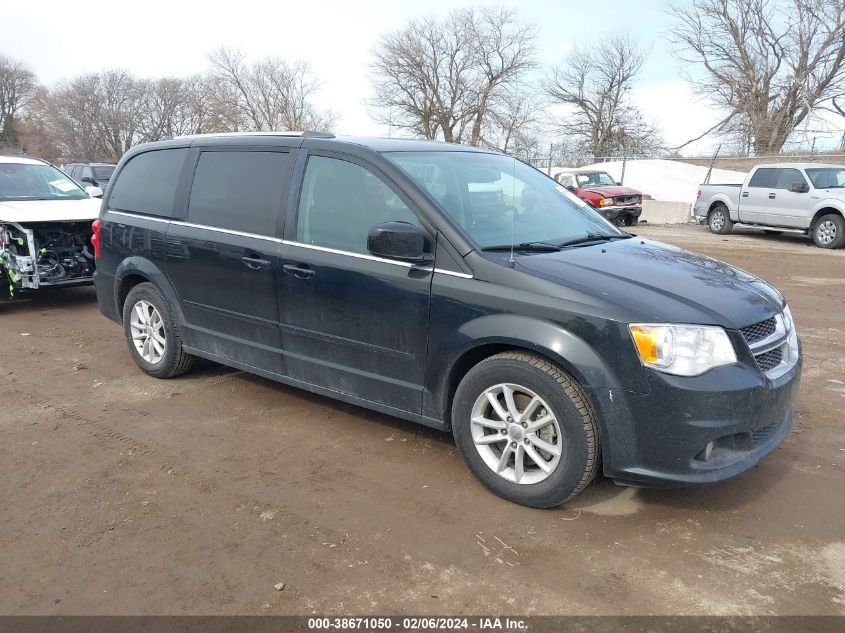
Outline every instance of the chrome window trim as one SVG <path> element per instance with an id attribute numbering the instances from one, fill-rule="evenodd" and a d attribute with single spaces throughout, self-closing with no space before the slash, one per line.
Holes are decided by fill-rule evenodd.
<path id="1" fill-rule="evenodd" d="M 348 256 L 356 258 L 387 263 L 409 268 L 419 268 L 425 271 L 425 268 L 419 267 L 412 263 L 393 260 L 365 254 L 352 252 L 289 240 L 281 240 L 282 245 L 293 246 L 335 254 Z"/>
<path id="2" fill-rule="evenodd" d="M 414 268 L 421 270 L 469 279 L 473 278 L 473 275 L 459 272 L 436 268 L 423 267 L 412 263 L 388 259 L 366 254 L 352 252 L 289 240 L 281 240 L 282 245 L 296 246 L 308 249 L 314 250 L 363 259 L 391 264 L 409 268 Z"/>
<path id="3" fill-rule="evenodd" d="M 162 223 L 171 224 L 172 220 L 159 216 L 150 216 L 128 212 L 106 209 L 106 213 L 113 215 L 121 216 Z"/>
<path id="4" fill-rule="evenodd" d="M 268 236 L 199 224 L 144 215 L 107 209 L 107 213 L 115 215 L 163 223 L 170 225 L 206 230 L 238 236 L 265 240 L 289 246 L 293 246 L 366 260 L 380 262 L 407 268 L 413 268 L 460 278 L 471 279 L 475 277 L 471 274 L 437 268 L 421 267 L 409 262 L 404 262 L 375 256 L 336 249 Z"/>
<path id="5" fill-rule="evenodd" d="M 277 243 L 281 243 L 281 240 L 276 237 L 228 229 L 199 224 L 188 222 L 172 220 L 170 223 L 175 226 L 179 226 L 198 229 L 205 230 L 243 237 L 265 240 Z"/>

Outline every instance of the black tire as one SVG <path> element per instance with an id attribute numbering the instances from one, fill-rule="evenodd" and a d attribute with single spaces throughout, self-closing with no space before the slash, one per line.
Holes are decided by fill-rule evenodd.
<path id="1" fill-rule="evenodd" d="M 722 204 L 717 204 L 712 208 L 708 214 L 707 219 L 708 228 L 712 233 L 721 235 L 728 234 L 732 231 L 734 224 L 730 218 L 730 214 L 726 206 Z"/>
<path id="2" fill-rule="evenodd" d="M 624 222 L 625 226 L 633 227 L 634 226 L 638 226 L 639 222 L 639 217 L 631 215 L 626 215 Z"/>
<path id="3" fill-rule="evenodd" d="M 469 371 L 458 386 L 452 406 L 452 425 L 457 448 L 470 470 L 492 492 L 514 503 L 536 508 L 547 508 L 559 505 L 577 494 L 587 486 L 596 474 L 600 451 L 597 418 L 583 388 L 559 366 L 537 355 L 520 351 L 499 353 L 481 362 Z M 545 479 L 536 483 L 516 483 L 501 476 L 486 463 L 473 439 L 471 419 L 475 402 L 483 397 L 486 390 L 502 383 L 516 384 L 531 390 L 544 401 L 559 423 L 561 432 L 557 440 L 563 451 L 556 466 Z M 505 435 L 505 445 L 518 446 L 518 442 L 511 443 L 510 436 Z"/>
<path id="4" fill-rule="evenodd" d="M 812 231 L 812 235 L 815 245 L 821 248 L 832 249 L 837 249 L 845 245 L 845 219 L 839 214 L 831 213 L 818 219 L 814 225 Z"/>
<path id="5" fill-rule="evenodd" d="M 141 283 L 130 289 L 123 306 L 123 320 L 124 332 L 128 347 L 133 359 L 140 369 L 151 376 L 162 379 L 175 377 L 184 374 L 192 368 L 196 358 L 183 350 L 179 328 L 167 301 L 158 288 L 153 283 Z M 154 363 L 149 362 L 143 358 L 136 348 L 132 338 L 130 323 L 132 312 L 137 304 L 141 301 L 145 301 L 152 305 L 160 314 L 164 329 L 165 349 L 161 359 Z"/>

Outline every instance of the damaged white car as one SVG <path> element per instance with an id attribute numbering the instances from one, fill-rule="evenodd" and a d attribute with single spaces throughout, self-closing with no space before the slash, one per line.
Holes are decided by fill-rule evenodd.
<path id="1" fill-rule="evenodd" d="M 99 187 L 88 187 L 84 190 L 64 173 L 44 161 L 18 156 L 8 157 L 0 156 L 0 294 L 4 285 L 8 285 L 9 294 L 50 286 L 92 284 L 95 264 L 91 238 L 93 233 L 92 224 L 99 214 L 100 201 L 93 196 L 103 196 Z"/>

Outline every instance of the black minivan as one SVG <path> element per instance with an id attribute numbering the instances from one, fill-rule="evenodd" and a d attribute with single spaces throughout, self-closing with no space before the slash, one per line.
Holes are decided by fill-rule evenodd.
<path id="1" fill-rule="evenodd" d="M 758 278 L 724 263 L 620 231 L 548 176 L 510 157 L 473 147 L 414 140 L 334 137 L 323 133 L 254 133 L 195 136 L 136 146 L 122 158 L 109 185 L 95 229 L 97 296 L 102 313 L 123 326 L 130 353 L 142 371 L 163 379 L 183 374 L 200 357 L 453 433 L 459 451 L 472 472 L 497 495 L 531 507 L 550 507 L 571 498 L 588 484 L 599 469 L 620 484 L 652 486 L 710 483 L 744 472 L 781 443 L 790 430 L 802 364 L 800 346 L 789 308 L 776 290 Z"/>

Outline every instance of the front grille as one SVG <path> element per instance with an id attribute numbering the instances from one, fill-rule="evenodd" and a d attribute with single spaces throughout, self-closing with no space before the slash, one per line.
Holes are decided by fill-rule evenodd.
<path id="1" fill-rule="evenodd" d="M 765 320 L 748 326 L 740 330 L 749 345 L 766 338 L 772 335 L 776 330 L 776 320 L 774 316 Z"/>
<path id="2" fill-rule="evenodd" d="M 618 196 L 614 198 L 614 204 L 620 205 L 625 204 L 638 204 L 640 201 L 638 196 Z"/>
<path id="3" fill-rule="evenodd" d="M 782 349 L 779 347 L 755 356 L 755 359 L 761 371 L 766 372 L 780 364 L 782 362 L 783 356 Z"/>

